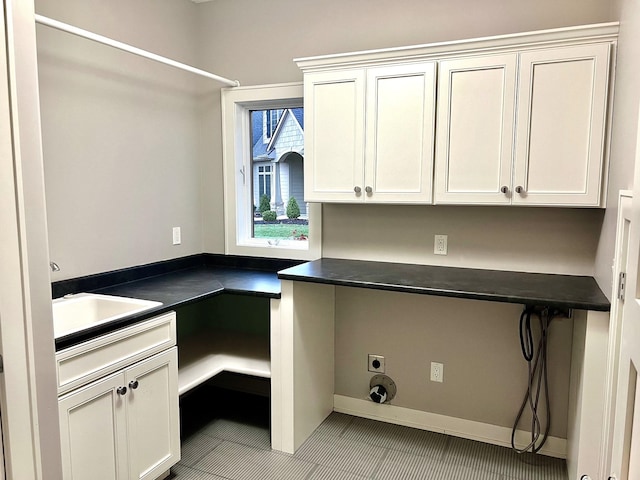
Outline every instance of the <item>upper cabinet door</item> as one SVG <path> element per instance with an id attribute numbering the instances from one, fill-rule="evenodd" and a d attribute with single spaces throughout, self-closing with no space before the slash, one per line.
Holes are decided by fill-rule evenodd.
<path id="1" fill-rule="evenodd" d="M 513 204 L 584 206 L 600 206 L 604 160 L 606 111 L 610 45 L 602 43 L 560 48 L 538 50 L 522 53 L 520 57 L 520 78 L 518 94 L 518 106 L 514 187 L 518 190 L 513 196 Z"/>
<path id="2" fill-rule="evenodd" d="M 500 55 L 492 55 L 440 61 L 439 66 L 438 105 L 436 139 L 435 180 L 435 203 L 496 204 L 509 204 L 511 195 L 511 178 L 517 53 Z"/>
<path id="3" fill-rule="evenodd" d="M 365 191 L 364 178 L 364 115 L 365 69 L 346 70 L 305 74 L 304 88 L 305 144 L 304 174 L 305 190 L 305 201 L 311 202 L 328 201 L 346 202 L 363 201 Z"/>
<path id="4" fill-rule="evenodd" d="M 367 69 L 366 101 L 365 201 L 389 203 L 431 203 L 435 104 L 435 62 L 371 68 Z"/>

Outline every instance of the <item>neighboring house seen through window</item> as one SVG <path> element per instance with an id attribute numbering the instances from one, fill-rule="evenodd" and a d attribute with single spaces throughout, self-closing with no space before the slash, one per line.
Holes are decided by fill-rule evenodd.
<path id="1" fill-rule="evenodd" d="M 307 205 L 304 200 L 303 154 L 304 150 L 303 107 L 296 108 L 255 110 L 250 114 L 252 137 L 251 141 L 253 172 L 253 200 L 256 207 L 254 212 L 253 237 L 270 239 L 272 243 L 287 239 L 292 240 L 306 240 L 309 236 Z"/>
<path id="2" fill-rule="evenodd" d="M 309 205 L 304 200 L 304 120 L 302 102 L 302 86 L 289 84 L 259 87 L 242 87 L 223 90 L 224 159 L 225 171 L 225 230 L 226 252 L 232 254 L 260 255 L 284 258 L 311 259 L 320 257 L 321 205 Z"/>

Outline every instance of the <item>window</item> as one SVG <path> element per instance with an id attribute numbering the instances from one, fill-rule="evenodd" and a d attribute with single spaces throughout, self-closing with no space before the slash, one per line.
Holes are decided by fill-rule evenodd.
<path id="1" fill-rule="evenodd" d="M 279 85 L 223 89 L 222 102 L 224 184 L 225 188 L 225 251 L 229 254 L 301 259 L 313 259 L 321 257 L 321 205 L 304 203 L 304 134 L 301 84 Z"/>
<path id="2" fill-rule="evenodd" d="M 258 199 L 265 195 L 271 199 L 271 166 L 258 166 Z"/>

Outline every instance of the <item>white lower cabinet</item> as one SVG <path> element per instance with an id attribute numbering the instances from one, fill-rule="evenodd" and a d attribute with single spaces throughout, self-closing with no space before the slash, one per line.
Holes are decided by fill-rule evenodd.
<path id="1" fill-rule="evenodd" d="M 128 462 L 126 417 L 124 399 L 117 393 L 117 389 L 124 384 L 124 374 L 118 373 L 92 383 L 61 398 L 59 404 L 63 473 L 64 479 L 92 479 L 99 480 L 128 479 Z"/>
<path id="2" fill-rule="evenodd" d="M 180 451 L 177 359 L 177 347 L 174 346 L 93 381 L 59 397 L 59 409 L 63 470 L 63 479 L 68 480 L 154 480 L 160 477 L 180 460 Z"/>

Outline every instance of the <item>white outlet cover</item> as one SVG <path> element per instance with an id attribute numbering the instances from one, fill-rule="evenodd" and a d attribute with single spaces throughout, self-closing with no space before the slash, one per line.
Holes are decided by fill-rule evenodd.
<path id="1" fill-rule="evenodd" d="M 431 381 L 443 383 L 443 364 L 441 363 L 435 362 L 431 362 L 431 373 L 430 377 Z"/>
<path id="2" fill-rule="evenodd" d="M 173 245 L 177 245 L 181 244 L 181 228 L 179 227 L 173 227 L 173 232 L 172 230 L 173 238 Z"/>
<path id="3" fill-rule="evenodd" d="M 447 255 L 448 243 L 448 235 L 434 235 L 434 254 L 439 255 Z"/>

